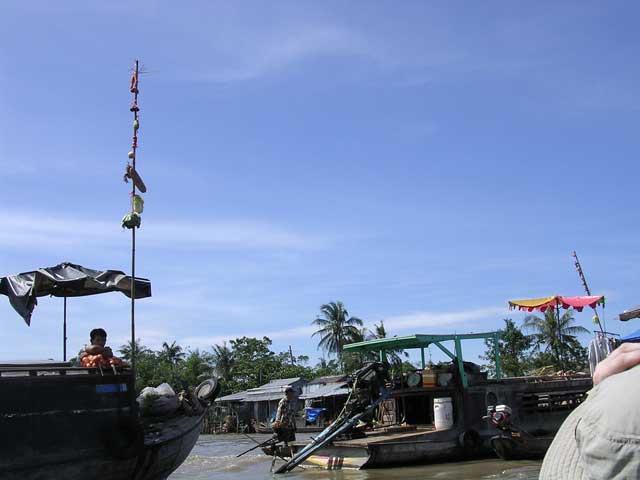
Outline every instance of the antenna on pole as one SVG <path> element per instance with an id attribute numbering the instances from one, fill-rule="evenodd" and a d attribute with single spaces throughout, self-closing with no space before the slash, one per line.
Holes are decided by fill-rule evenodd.
<path id="1" fill-rule="evenodd" d="M 575 249 L 572 254 L 575 260 L 574 264 L 583 286 L 585 291 L 588 296 L 592 295 L 585 276 L 576 252 Z M 594 306 L 594 312 L 595 314 L 594 319 L 594 323 L 597 323 L 601 331 L 604 332 L 602 324 L 600 323 L 600 319 L 597 312 L 596 308 Z"/>

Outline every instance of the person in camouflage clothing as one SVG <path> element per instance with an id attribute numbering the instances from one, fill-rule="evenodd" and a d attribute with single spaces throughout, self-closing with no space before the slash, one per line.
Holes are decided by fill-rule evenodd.
<path id="1" fill-rule="evenodd" d="M 285 390 L 285 397 L 280 400 L 277 410 L 275 420 L 272 424 L 272 428 L 274 432 L 278 437 L 278 440 L 286 442 L 293 441 L 295 440 L 295 430 L 296 432 L 295 416 L 297 412 L 297 400 L 295 390 L 291 387 L 287 387 Z"/>

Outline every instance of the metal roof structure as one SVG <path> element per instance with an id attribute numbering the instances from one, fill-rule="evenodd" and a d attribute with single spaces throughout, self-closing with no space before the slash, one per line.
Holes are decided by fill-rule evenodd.
<path id="1" fill-rule="evenodd" d="M 222 402 L 243 401 L 246 396 L 246 391 L 242 391 L 244 392 L 240 392 L 228 395 L 222 397 L 218 397 L 215 401 L 216 402 Z"/>
<path id="2" fill-rule="evenodd" d="M 485 332 L 483 333 L 461 334 L 437 334 L 433 335 L 427 334 L 417 334 L 406 336 L 385 338 L 366 341 L 349 344 L 344 346 L 344 350 L 354 352 L 372 352 L 383 350 L 389 350 L 419 348 L 427 347 L 430 345 L 445 341 L 451 341 L 473 339 L 481 339 L 492 338 L 500 332 Z"/>
<path id="3" fill-rule="evenodd" d="M 233 401 L 240 402 L 253 402 L 278 400 L 283 398 L 285 389 L 290 386 L 296 387 L 305 380 L 299 377 L 293 377 L 295 378 L 280 379 L 276 379 L 264 385 L 244 391 L 218 398 L 215 402 L 229 402 Z"/>
<path id="4" fill-rule="evenodd" d="M 318 377 L 308 382 L 307 385 L 322 384 L 330 384 L 345 381 L 349 378 L 345 375 L 334 375 L 331 376 Z"/>
<path id="5" fill-rule="evenodd" d="M 299 397 L 303 400 L 308 399 L 328 397 L 343 395 L 349 395 L 350 390 L 347 386 L 347 382 L 340 382 L 338 383 L 330 383 L 310 393 L 304 394 Z"/>
<path id="6" fill-rule="evenodd" d="M 408 336 L 385 338 L 353 343 L 344 346 L 342 350 L 350 352 L 378 352 L 380 361 L 384 361 L 385 357 L 385 351 L 393 351 L 411 349 L 421 349 L 422 361 L 422 367 L 425 368 L 425 360 L 424 349 L 432 344 L 436 346 L 446 354 L 453 361 L 457 363 L 461 379 L 464 387 L 468 387 L 468 380 L 464 369 L 461 340 L 480 339 L 494 339 L 496 363 L 496 379 L 502 378 L 499 348 L 500 331 L 489 332 L 465 334 L 437 334 L 433 335 L 425 334 L 416 334 Z M 453 341 L 455 346 L 455 355 L 440 342 Z"/>

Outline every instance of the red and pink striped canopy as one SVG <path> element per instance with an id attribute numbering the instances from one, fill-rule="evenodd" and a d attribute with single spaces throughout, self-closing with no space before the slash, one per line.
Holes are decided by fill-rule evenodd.
<path id="1" fill-rule="evenodd" d="M 572 308 L 581 312 L 585 306 L 595 308 L 598 304 L 605 305 L 605 298 L 603 295 L 599 296 L 564 296 L 556 295 L 548 297 L 509 301 L 509 308 L 518 310 L 531 312 L 535 310 L 543 312 L 550 308 L 560 306 L 565 309 Z"/>

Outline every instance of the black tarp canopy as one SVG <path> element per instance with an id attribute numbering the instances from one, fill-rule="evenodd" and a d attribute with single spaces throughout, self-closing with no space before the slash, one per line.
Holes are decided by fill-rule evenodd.
<path id="1" fill-rule="evenodd" d="M 32 313 L 37 302 L 37 297 L 45 296 L 68 297 L 86 296 L 111 292 L 121 292 L 131 298 L 131 276 L 125 275 L 122 271 L 112 270 L 99 271 L 66 262 L 53 267 L 43 268 L 33 271 L 0 278 L 0 294 L 7 295 L 12 306 L 29 326 Z M 151 285 L 149 280 L 137 277 L 134 290 L 136 299 L 151 297 Z"/>

